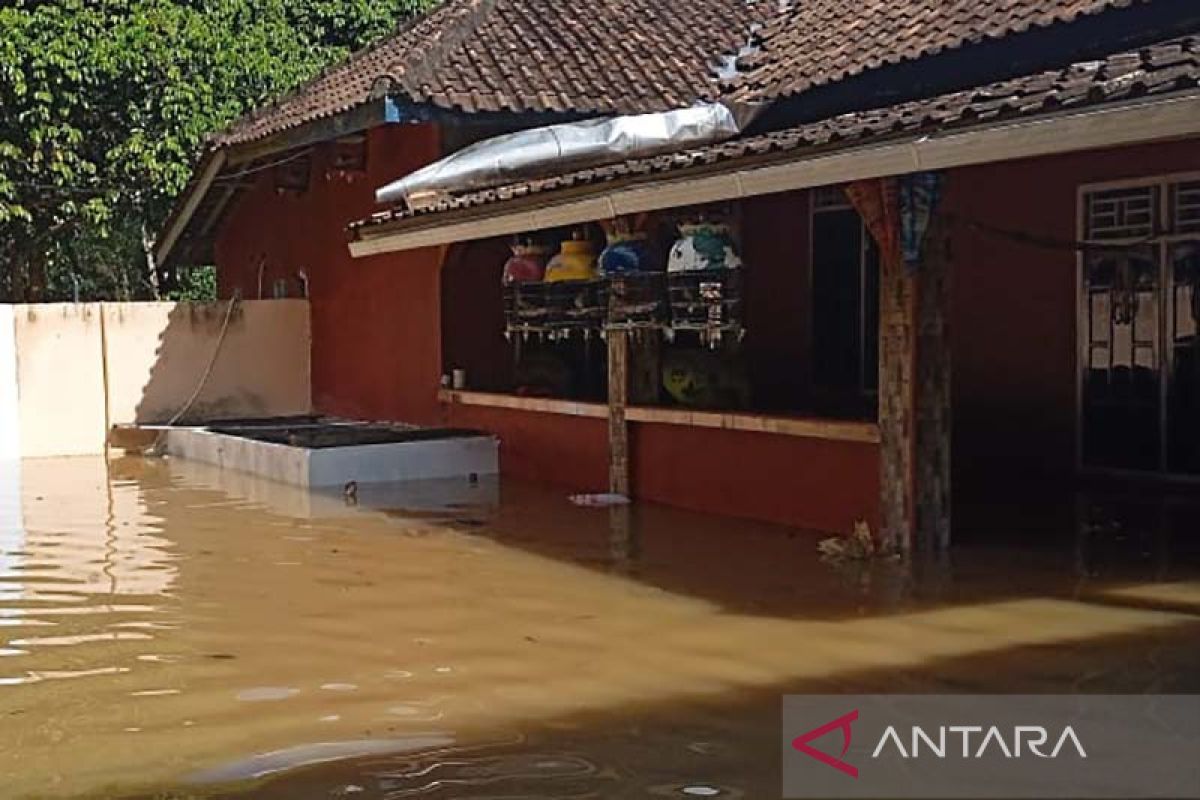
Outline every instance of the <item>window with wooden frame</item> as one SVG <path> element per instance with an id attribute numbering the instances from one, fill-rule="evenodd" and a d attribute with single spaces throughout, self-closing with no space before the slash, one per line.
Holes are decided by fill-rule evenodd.
<path id="1" fill-rule="evenodd" d="M 878 384 L 879 281 L 879 252 L 859 214 L 852 206 L 840 187 L 824 187 L 812 193 L 811 216 L 812 367 L 814 401 L 819 405 L 832 406 L 851 404 L 866 412 L 874 407 Z"/>

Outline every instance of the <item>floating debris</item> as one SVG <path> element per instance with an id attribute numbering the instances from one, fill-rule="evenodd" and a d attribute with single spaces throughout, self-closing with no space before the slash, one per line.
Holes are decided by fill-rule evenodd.
<path id="1" fill-rule="evenodd" d="M 584 507 L 608 507 L 629 505 L 631 501 L 627 496 L 613 493 L 605 493 L 603 494 L 579 494 L 570 496 L 570 500 L 574 505 Z"/>
<path id="2" fill-rule="evenodd" d="M 829 562 L 864 561 L 872 559 L 883 554 L 877 546 L 867 522 L 861 520 L 856 522 L 852 533 L 849 537 L 841 536 L 830 537 L 819 542 L 818 547 L 822 559 Z"/>

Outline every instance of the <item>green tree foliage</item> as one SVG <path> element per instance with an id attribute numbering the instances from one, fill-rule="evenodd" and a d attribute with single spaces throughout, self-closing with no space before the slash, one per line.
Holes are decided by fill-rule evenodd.
<path id="1" fill-rule="evenodd" d="M 0 5 L 0 301 L 156 297 L 161 289 L 147 267 L 144 249 L 189 177 L 204 137 L 268 98 L 280 94 L 346 54 L 393 29 L 399 21 L 428 3 L 424 0 L 53 0 L 18 0 Z"/>

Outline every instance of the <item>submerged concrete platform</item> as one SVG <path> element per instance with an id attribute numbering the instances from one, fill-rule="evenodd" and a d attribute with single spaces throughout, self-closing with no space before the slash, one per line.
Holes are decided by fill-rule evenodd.
<path id="1" fill-rule="evenodd" d="M 475 431 L 452 429 L 436 429 L 320 418 L 294 418 L 281 420 L 246 420 L 205 426 L 162 429 L 163 446 L 169 455 L 308 489 L 342 487 L 351 482 L 362 484 L 394 483 L 496 475 L 499 470 L 499 441 L 492 435 Z"/>

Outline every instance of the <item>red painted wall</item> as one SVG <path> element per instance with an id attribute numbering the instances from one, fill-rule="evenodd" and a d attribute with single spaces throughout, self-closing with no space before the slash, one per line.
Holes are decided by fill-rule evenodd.
<path id="1" fill-rule="evenodd" d="M 315 408 L 320 412 L 360 418 L 432 423 L 438 418 L 436 391 L 440 369 L 440 316 L 438 272 L 442 251 L 437 248 L 352 260 L 347 249 L 346 225 L 377 210 L 372 193 L 379 186 L 440 157 L 437 131 L 433 125 L 392 125 L 370 131 L 367 172 L 351 181 L 327 175 L 330 147 L 317 148 L 309 191 L 300 194 L 276 194 L 271 170 L 259 174 L 254 188 L 243 196 L 222 227 L 216 248 L 222 297 L 239 287 L 247 298 L 258 297 L 258 267 L 262 262 L 264 294 L 269 297 L 275 278 L 286 278 L 295 292 L 297 270 L 308 274 L 312 313 L 312 376 Z"/>
<path id="2" fill-rule="evenodd" d="M 749 198 L 742 205 L 742 254 L 747 266 L 747 334 L 744 343 L 748 371 L 754 390 L 756 407 L 774 410 L 793 409 L 804 406 L 808 399 L 810 382 L 811 296 L 808 264 L 811 256 L 809 195 L 806 191 Z"/>
<path id="3" fill-rule="evenodd" d="M 849 531 L 857 520 L 865 519 L 878 531 L 879 514 L 878 447 L 874 445 L 660 424 L 630 423 L 632 484 L 638 499 L 704 512 L 734 516 L 824 531 Z M 482 407 L 455 405 L 446 408 L 446 424 L 489 430 L 501 437 L 503 471 L 508 475 L 563 487 L 564 491 L 607 491 L 607 420 Z"/>
<path id="4" fill-rule="evenodd" d="M 500 436 L 502 469 L 505 475 L 561 487 L 565 490 L 594 492 L 607 490 L 608 481 L 607 420 L 475 406 L 452 405 L 444 407 L 444 420 L 448 425 L 486 430 Z"/>
<path id="5" fill-rule="evenodd" d="M 315 407 L 321 412 L 364 418 L 479 427 L 500 435 L 505 474 L 576 489 L 599 490 L 607 484 L 606 426 L 602 420 L 438 404 L 437 389 L 442 368 L 443 316 L 463 311 L 444 297 L 440 271 L 444 250 L 430 249 L 354 260 L 346 249 L 345 225 L 374 211 L 373 189 L 438 157 L 438 135 L 431 126 L 392 126 L 371 131 L 368 174 L 350 183 L 324 176 L 329 152 L 317 153 L 312 189 L 301 195 L 277 195 L 266 171 L 224 224 L 217 244 L 220 290 L 257 297 L 260 260 L 266 294 L 279 276 L 294 282 L 298 269 L 308 274 L 313 314 L 312 363 Z M 1075 325 L 1075 256 L 1068 250 L 1043 249 L 976 231 L 969 220 L 1064 241 L 1075 239 L 1077 186 L 1084 183 L 1200 169 L 1200 148 L 1192 141 L 956 170 L 945 205 L 954 214 L 951 337 L 954 348 L 955 483 L 1000 486 L 1019 477 L 1071 474 L 1074 447 Z M 878 521 L 878 452 L 875 446 L 672 426 L 633 424 L 631 442 L 635 492 L 645 500 L 826 530 L 847 530 L 858 517 Z M 759 321 L 747 343 L 756 385 L 769 385 L 778 398 L 802 395 L 806 379 L 808 223 L 803 194 L 756 198 L 743 209 L 748 262 L 784 267 L 760 271 L 771 299 L 748 310 Z M 451 332 L 445 339 L 450 359 L 472 357 L 464 339 Z M 492 244 L 480 244 L 466 261 L 499 259 L 503 254 Z M 786 314 L 763 313 L 779 297 L 801 298 Z M 456 261 L 450 268 L 457 281 L 472 264 Z"/>
<path id="6" fill-rule="evenodd" d="M 876 445 L 744 432 L 650 424 L 634 424 L 631 439 L 634 494 L 704 512 L 728 514 L 824 531 L 849 532 L 856 521 L 867 520 L 874 530 L 879 530 L 879 451 Z"/>
<path id="7" fill-rule="evenodd" d="M 951 176 L 945 205 L 954 216 L 951 328 L 953 378 L 955 480 L 966 488 L 1002 491 L 1004 485 L 1025 480 L 1067 479 L 1073 474 L 1075 454 L 1076 332 L 1076 255 L 1072 250 L 1037 247 L 973 228 L 969 221 L 980 220 L 994 227 L 1069 243 L 1077 238 L 1077 193 L 1080 185 L 1200 169 L 1200 146 L 1193 140 L 1003 163 L 957 170 Z"/>
<path id="8" fill-rule="evenodd" d="M 701 511 L 738 516 L 828 531 L 848 531 L 859 518 L 878 526 L 879 484 L 878 448 L 873 445 L 635 422 L 630 426 L 632 486 L 638 498 Z M 741 208 L 743 256 L 749 266 L 746 359 L 758 407 L 793 409 L 803 402 L 809 374 L 809 207 L 806 192 L 756 197 Z M 501 436 L 504 472 L 573 490 L 602 491 L 607 487 L 607 428 L 604 420 L 457 405 L 446 409 L 446 423 L 490 430 Z M 489 240 L 452 246 L 443 269 L 443 346 L 447 365 L 466 367 L 474 385 L 504 385 L 510 354 L 501 332 L 500 271 L 507 252 L 504 241 Z"/>
<path id="9" fill-rule="evenodd" d="M 441 274 L 441 299 L 442 315 L 441 336 L 444 373 L 456 369 L 465 369 L 471 386 L 486 391 L 507 391 L 512 385 L 513 360 L 511 346 L 503 335 L 504 325 L 502 282 L 503 265 L 512 252 L 505 239 L 486 239 L 458 244 L 448 247 Z"/>
<path id="10" fill-rule="evenodd" d="M 433 160 L 439 154 L 436 132 L 429 126 L 392 126 L 371 132 L 368 174 L 350 182 L 326 176 L 329 151 L 317 152 L 310 191 L 299 195 L 275 193 L 272 173 L 263 172 L 223 226 L 217 245 L 220 291 L 226 297 L 237 287 L 247 297 L 258 297 L 258 266 L 263 263 L 262 284 L 268 297 L 275 278 L 288 278 L 294 291 L 297 270 L 308 274 L 313 320 L 312 366 L 315 408 L 324 414 L 482 428 L 501 437 L 504 474 L 576 490 L 599 491 L 607 486 L 607 425 L 604 420 L 465 406 L 443 407 L 436 400 L 445 347 L 446 363 L 462 363 L 476 378 L 505 372 L 498 360 L 509 356 L 502 338 L 490 335 L 500 322 L 498 275 L 506 251 L 493 241 L 352 260 L 346 246 L 345 225 L 374 211 L 373 188 Z M 878 518 L 878 460 L 875 446 L 672 426 L 632 425 L 632 467 L 635 492 L 642 499 L 699 510 L 825 530 L 848 530 L 855 520 Z M 749 315 L 759 323 L 746 342 L 753 382 L 781 405 L 793 404 L 802 393 L 806 376 L 808 220 L 806 196 L 795 194 L 755 199 L 746 205 L 743 221 L 746 261 L 770 266 L 759 271 Z M 472 291 L 478 284 L 473 268 L 486 275 L 487 291 Z M 479 352 L 481 330 L 488 346 Z"/>

